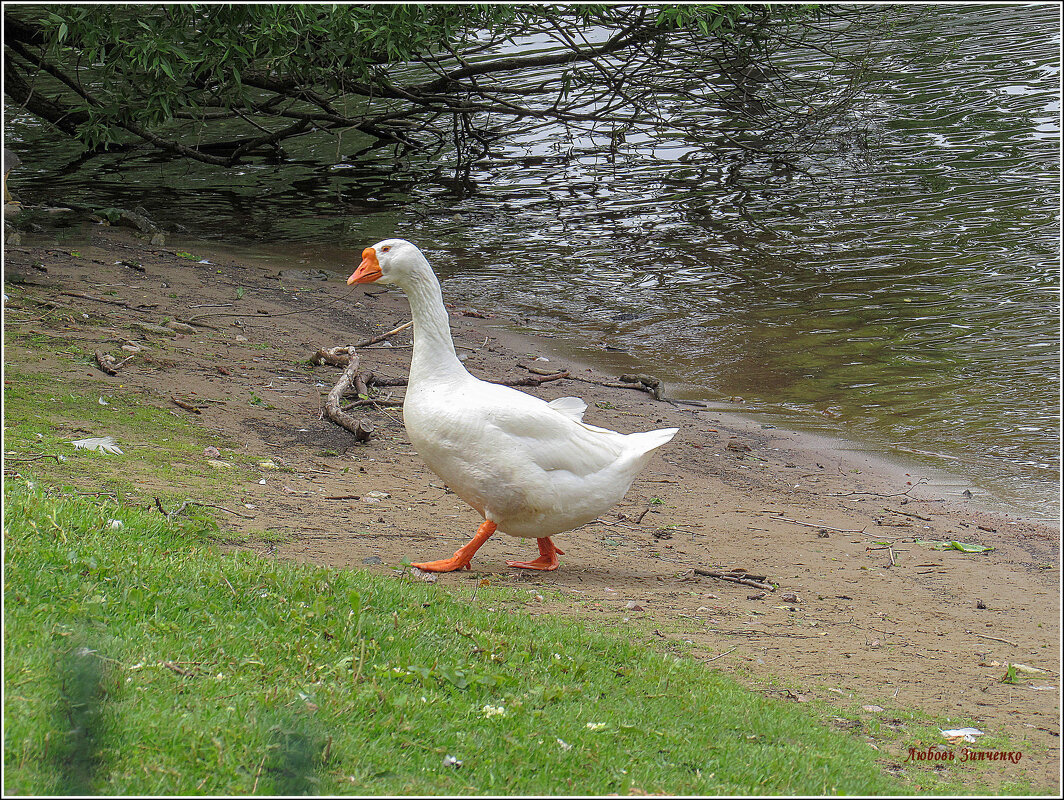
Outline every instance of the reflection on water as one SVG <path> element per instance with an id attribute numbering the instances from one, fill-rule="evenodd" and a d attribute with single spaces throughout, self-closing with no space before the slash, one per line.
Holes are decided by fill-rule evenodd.
<path id="1" fill-rule="evenodd" d="M 419 243 L 446 281 L 446 290 L 480 306 L 519 312 L 544 328 L 568 330 L 579 341 L 624 347 L 689 397 L 744 398 L 743 409 L 773 414 L 793 424 L 846 434 L 926 457 L 1046 516 L 1056 515 L 1058 458 L 1059 46 L 1056 12 L 1048 6 L 936 7 L 928 20 L 899 24 L 898 41 L 885 41 L 882 74 L 861 108 L 871 133 L 868 146 L 809 157 L 796 170 L 745 159 L 733 152 L 702 155 L 680 143 L 628 138 L 624 159 L 613 165 L 600 153 L 567 160 L 551 157 L 571 144 L 560 135 L 514 144 L 511 154 L 529 159 L 490 165 L 472 176 L 480 191 L 458 197 L 443 177 L 364 164 L 314 171 L 308 163 L 244 168 L 235 176 L 193 165 L 132 169 L 120 162 L 96 167 L 94 203 L 143 206 L 166 227 L 184 225 L 203 236 L 322 243 L 322 254 L 338 242 L 355 250 L 394 233 Z M 21 184 L 26 199 L 75 187 L 69 177 Z M 54 147 L 28 141 L 43 157 L 62 158 Z"/>

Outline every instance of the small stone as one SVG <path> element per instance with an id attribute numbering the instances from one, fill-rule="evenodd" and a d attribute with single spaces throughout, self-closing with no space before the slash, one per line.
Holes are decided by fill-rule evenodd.
<path id="1" fill-rule="evenodd" d="M 203 455 L 208 458 L 213 458 L 215 459 L 220 458 L 220 451 L 216 447 L 212 446 L 208 446 L 203 450 Z"/>
<path id="2" fill-rule="evenodd" d="M 176 321 L 168 321 L 164 326 L 180 333 L 191 334 L 197 333 L 197 329 L 191 325 Z"/>
<path id="3" fill-rule="evenodd" d="M 362 563 L 368 565 L 379 565 L 383 563 L 381 556 L 370 556 L 363 559 Z"/>
<path id="4" fill-rule="evenodd" d="M 626 609 L 634 611 L 644 611 L 645 609 L 633 600 L 626 603 Z"/>
<path id="5" fill-rule="evenodd" d="M 177 331 L 167 327 L 144 322 L 132 322 L 131 327 L 146 333 L 172 337 L 177 336 Z"/>
<path id="6" fill-rule="evenodd" d="M 987 606 L 982 599 L 976 599 L 975 607 L 978 609 L 987 609 Z"/>
<path id="7" fill-rule="evenodd" d="M 795 603 L 801 603 L 802 601 L 799 596 L 792 592 L 786 592 L 780 595 L 780 600 L 784 602 Z"/>

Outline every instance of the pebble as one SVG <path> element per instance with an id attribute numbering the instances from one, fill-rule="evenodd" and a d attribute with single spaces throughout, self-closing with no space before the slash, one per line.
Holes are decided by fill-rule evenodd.
<path id="1" fill-rule="evenodd" d="M 170 328 L 145 322 L 132 322 L 131 327 L 146 333 L 173 337 L 178 335 L 176 331 Z"/>

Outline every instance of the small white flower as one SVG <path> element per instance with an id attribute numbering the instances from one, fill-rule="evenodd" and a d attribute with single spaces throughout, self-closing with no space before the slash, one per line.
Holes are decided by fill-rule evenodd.
<path id="1" fill-rule="evenodd" d="M 586 728 L 593 731 L 598 731 L 603 729 L 607 727 L 606 723 L 598 722 L 590 722 L 586 724 Z"/>
<path id="2" fill-rule="evenodd" d="M 482 711 L 485 717 L 501 716 L 505 716 L 506 712 L 505 707 L 501 706 L 484 705 Z"/>
<path id="3" fill-rule="evenodd" d="M 120 530 L 124 527 L 124 523 L 120 520 L 114 519 L 108 519 L 106 525 L 107 529 L 112 530 Z"/>
<path id="4" fill-rule="evenodd" d="M 463 762 L 452 755 L 446 755 L 443 760 L 443 766 L 446 767 L 459 768 L 462 766 Z"/>
<path id="5" fill-rule="evenodd" d="M 563 751 L 568 751 L 572 749 L 572 745 L 567 743 L 560 738 L 555 739 Z"/>

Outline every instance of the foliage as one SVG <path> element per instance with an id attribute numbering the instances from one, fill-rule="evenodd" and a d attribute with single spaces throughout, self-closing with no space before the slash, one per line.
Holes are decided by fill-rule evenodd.
<path id="1" fill-rule="evenodd" d="M 808 42 L 815 50 L 831 46 L 831 36 L 811 22 L 830 12 L 829 27 L 844 27 L 837 10 L 826 13 L 813 6 L 712 5 L 588 5 L 566 6 L 434 4 L 312 5 L 266 4 L 5 6 L 5 91 L 12 102 L 82 142 L 90 153 L 142 146 L 226 167 L 257 156 L 285 158 L 282 142 L 294 136 L 326 134 L 394 145 L 400 150 L 447 151 L 459 164 L 488 155 L 498 140 L 550 124 L 608 135 L 614 149 L 631 129 L 668 128 L 699 141 L 709 128 L 731 129 L 730 139 L 756 127 L 759 136 L 743 146 L 769 149 L 767 130 L 790 136 L 808 130 L 852 93 L 857 74 L 836 84 L 802 85 L 775 71 L 770 56 L 782 43 Z M 678 102 L 700 111 L 691 115 L 674 114 Z"/>

